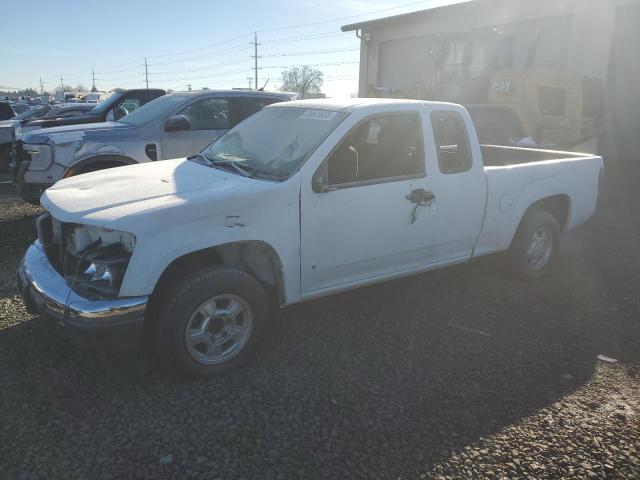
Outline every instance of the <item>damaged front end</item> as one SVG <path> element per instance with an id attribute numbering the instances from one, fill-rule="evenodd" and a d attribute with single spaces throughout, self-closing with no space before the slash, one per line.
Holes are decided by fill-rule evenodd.
<path id="1" fill-rule="evenodd" d="M 37 222 L 38 238 L 50 262 L 74 292 L 87 298 L 98 299 L 110 299 L 117 298 L 136 242 L 135 236 L 129 233 L 90 226 L 59 222 L 48 213 L 39 218 Z"/>

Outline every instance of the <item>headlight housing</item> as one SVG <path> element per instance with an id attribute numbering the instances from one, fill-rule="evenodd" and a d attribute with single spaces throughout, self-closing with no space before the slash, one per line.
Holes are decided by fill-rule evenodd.
<path id="1" fill-rule="evenodd" d="M 54 153 L 53 148 L 49 145 L 33 145 L 25 144 L 23 147 L 24 152 L 29 155 L 31 162 L 29 166 L 29 170 L 36 171 L 43 171 L 48 169 L 54 161 Z"/>
<path id="2" fill-rule="evenodd" d="M 117 296 L 136 242 L 135 236 L 130 233 L 88 226 L 77 226 L 70 234 L 68 241 L 66 271 L 67 280 L 73 288 L 87 295 L 111 298 Z"/>

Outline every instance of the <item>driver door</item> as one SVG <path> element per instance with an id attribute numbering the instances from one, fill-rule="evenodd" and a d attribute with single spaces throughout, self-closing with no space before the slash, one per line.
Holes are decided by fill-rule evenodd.
<path id="1" fill-rule="evenodd" d="M 425 166 L 425 151 L 423 121 L 419 114 L 412 111 L 384 114 L 363 120 L 353 128 L 323 163 L 310 184 L 302 184 L 301 213 L 301 279 L 303 295 L 313 295 L 319 292 L 353 284 L 364 283 L 372 279 L 419 268 L 429 263 L 435 226 L 435 202 L 430 193 L 436 180 L 427 176 Z M 328 180 L 320 182 L 319 177 Z"/>
<path id="2" fill-rule="evenodd" d="M 164 132 L 162 136 L 161 159 L 182 158 L 197 154 L 230 128 L 230 121 L 229 102 L 226 98 L 212 97 L 195 101 L 175 114 L 186 116 L 191 127 L 187 130 Z"/>

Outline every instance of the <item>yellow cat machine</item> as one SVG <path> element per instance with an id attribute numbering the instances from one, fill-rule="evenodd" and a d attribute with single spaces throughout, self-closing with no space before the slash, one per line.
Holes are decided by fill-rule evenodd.
<path id="1" fill-rule="evenodd" d="M 498 70 L 483 78 L 479 78 L 474 86 L 476 91 L 484 85 L 487 90 L 486 102 L 469 104 L 467 107 L 473 119 L 482 143 L 507 144 L 519 143 L 525 145 L 570 149 L 574 148 L 600 136 L 604 132 L 605 120 L 603 81 L 586 78 L 576 78 L 569 75 L 544 70 L 534 71 Z"/>

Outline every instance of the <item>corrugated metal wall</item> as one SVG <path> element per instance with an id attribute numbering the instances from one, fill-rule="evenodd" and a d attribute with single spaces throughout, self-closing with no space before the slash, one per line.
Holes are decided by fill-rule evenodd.
<path id="1" fill-rule="evenodd" d="M 606 139 L 606 153 L 612 158 L 640 160 L 640 5 L 618 7 L 609 75 L 608 80 L 608 97 L 609 114 L 612 128 Z"/>

